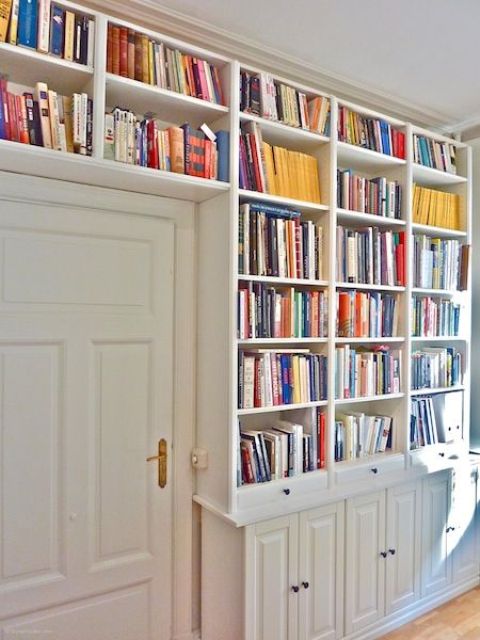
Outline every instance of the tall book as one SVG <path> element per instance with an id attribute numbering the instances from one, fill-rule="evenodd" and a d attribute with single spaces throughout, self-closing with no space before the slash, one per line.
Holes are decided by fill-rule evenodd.
<path id="1" fill-rule="evenodd" d="M 38 82 L 35 87 L 35 98 L 38 105 L 40 116 L 40 122 L 42 135 L 43 145 L 46 148 L 52 148 L 52 141 L 50 125 L 50 117 L 48 95 L 48 87 L 46 83 Z"/>
<path id="2" fill-rule="evenodd" d="M 9 25 L 12 6 L 12 0 L 0 0 L 0 42 L 6 42 L 8 33 L 8 27 Z"/>
<path id="3" fill-rule="evenodd" d="M 37 47 L 37 37 L 38 9 L 37 0 L 20 0 L 18 19 L 18 25 L 17 44 L 34 49 Z"/>
<path id="4" fill-rule="evenodd" d="M 45 54 L 49 51 L 50 35 L 50 22 L 51 0 L 39 0 L 38 9 L 38 40 L 37 49 Z"/>

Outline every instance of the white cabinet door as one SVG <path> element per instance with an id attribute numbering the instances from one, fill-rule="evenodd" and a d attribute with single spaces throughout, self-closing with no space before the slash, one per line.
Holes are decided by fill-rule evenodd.
<path id="1" fill-rule="evenodd" d="M 385 492 L 381 491 L 347 500 L 346 533 L 346 570 L 345 601 L 346 605 L 345 628 L 346 634 L 355 632 L 383 617 L 385 609 L 385 566 L 386 560 L 385 537 Z"/>
<path id="2" fill-rule="evenodd" d="M 422 509 L 423 514 L 422 523 L 422 595 L 426 596 L 439 591 L 448 586 L 451 581 L 452 571 L 452 562 L 449 556 L 448 531 L 448 518 L 450 510 L 451 486 L 451 475 L 449 471 L 445 471 L 433 475 L 425 480 L 423 486 Z"/>
<path id="3" fill-rule="evenodd" d="M 448 536 L 453 560 L 453 581 L 460 582 L 477 576 L 479 571 L 478 553 L 477 510 L 477 467 L 470 468 L 468 467 L 463 470 L 456 471 L 453 479 L 452 498 L 452 507 L 449 522 L 451 529 Z"/>
<path id="4" fill-rule="evenodd" d="M 246 536 L 246 640 L 297 640 L 299 587 L 298 582 L 298 515 L 291 515 L 247 527 Z"/>
<path id="5" fill-rule="evenodd" d="M 420 546 L 421 496 L 421 485 L 417 483 L 407 483 L 392 488 L 387 491 L 387 537 L 386 588 L 386 613 L 389 614 L 415 602 L 420 596 L 420 576 L 419 572 Z"/>
<path id="6" fill-rule="evenodd" d="M 300 585 L 299 614 L 299 640 L 332 640 L 342 637 L 343 633 L 344 516 L 345 502 L 341 502 L 305 512 L 300 514 L 300 534 L 299 581 Z"/>

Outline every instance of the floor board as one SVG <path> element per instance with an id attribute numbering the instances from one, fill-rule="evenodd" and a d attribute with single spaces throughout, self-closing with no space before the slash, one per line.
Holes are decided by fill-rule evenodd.
<path id="1" fill-rule="evenodd" d="M 393 632 L 383 636 L 381 640 L 480 640 L 480 586 L 450 601 L 444 605 L 405 625 Z"/>

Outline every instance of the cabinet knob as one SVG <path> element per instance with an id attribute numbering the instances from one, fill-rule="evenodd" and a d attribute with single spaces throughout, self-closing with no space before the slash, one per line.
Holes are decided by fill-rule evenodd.
<path id="1" fill-rule="evenodd" d="M 439 452 L 439 456 L 442 457 L 446 456 L 445 455 L 445 453 L 443 452 Z"/>
<path id="2" fill-rule="evenodd" d="M 388 551 L 391 555 L 395 555 L 396 551 L 396 550 L 391 548 L 391 549 L 388 550 Z"/>
<path id="3" fill-rule="evenodd" d="M 448 526 L 446 530 L 447 533 L 454 531 L 455 531 L 456 527 L 452 526 Z"/>
<path id="4" fill-rule="evenodd" d="M 378 473 L 378 469 L 377 467 L 373 467 L 372 469 L 371 467 L 371 471 L 373 474 L 377 474 Z"/>
<path id="5" fill-rule="evenodd" d="M 304 581 L 303 580 L 302 585 L 305 589 L 308 589 L 309 587 L 309 583 L 308 581 Z"/>
<path id="6" fill-rule="evenodd" d="M 384 558 L 388 557 L 387 556 L 387 552 L 380 552 L 380 556 Z"/>
<path id="7" fill-rule="evenodd" d="M 299 591 L 299 586 L 295 585 L 293 587 L 292 585 L 292 590 L 294 593 L 298 593 Z"/>
<path id="8" fill-rule="evenodd" d="M 288 496 L 290 493 L 290 489 L 288 488 L 284 488 L 286 489 L 283 489 L 284 494 Z"/>

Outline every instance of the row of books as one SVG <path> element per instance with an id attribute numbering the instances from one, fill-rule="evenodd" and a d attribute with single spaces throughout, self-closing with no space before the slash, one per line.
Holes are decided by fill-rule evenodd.
<path id="1" fill-rule="evenodd" d="M 412 389 L 431 389 L 449 387 L 455 386 L 461 384 L 462 378 L 462 354 L 453 347 L 423 347 L 423 348 L 413 352 L 411 361 L 412 377 Z"/>
<path id="2" fill-rule="evenodd" d="M 95 24 L 93 19 L 65 7 L 59 3 L 48 0 L 3 0 L 0 4 L 0 41 L 35 49 L 41 52 L 51 54 L 81 64 L 93 66 Z"/>
<path id="3" fill-rule="evenodd" d="M 326 416 L 318 408 L 314 408 L 297 422 L 282 420 L 275 420 L 271 425 L 257 429 L 252 429 L 240 424 L 238 485 L 252 484 L 296 476 L 325 467 L 326 423 Z"/>
<path id="4" fill-rule="evenodd" d="M 279 289 L 260 283 L 239 283 L 237 311 L 238 317 L 238 339 L 257 338 L 326 337 L 328 330 L 328 307 L 326 294 L 322 291 L 305 291 L 297 290 L 292 287 Z"/>
<path id="5" fill-rule="evenodd" d="M 240 409 L 250 409 L 258 407 L 268 407 L 280 405 L 313 402 L 325 400 L 327 396 L 327 359 L 324 355 L 312 353 L 307 349 L 283 350 L 257 349 L 249 351 L 240 351 L 239 356 L 238 389 Z"/>
<path id="6" fill-rule="evenodd" d="M 337 230 L 336 278 L 338 282 L 372 284 L 391 286 L 405 286 L 405 232 L 382 231 L 376 227 L 368 227 L 360 229 L 350 229 L 338 225 Z"/>
<path id="7" fill-rule="evenodd" d="M 411 301 L 412 335 L 418 337 L 453 336 L 459 336 L 459 331 L 460 313 L 461 305 L 456 303 L 449 299 L 435 298 L 427 296 L 414 296 Z"/>
<path id="8" fill-rule="evenodd" d="M 107 72 L 115 74 L 179 93 L 222 105 L 225 104 L 220 76 L 218 68 L 209 62 L 168 47 L 163 43 L 156 42 L 147 35 L 129 28 L 109 23 L 107 38 Z"/>
<path id="9" fill-rule="evenodd" d="M 220 131 L 214 134 L 214 141 L 206 136 L 203 131 L 193 129 L 188 123 L 178 127 L 173 126 L 162 130 L 154 118 L 138 119 L 133 112 L 116 108 L 113 112 L 105 115 L 105 142 L 104 157 L 129 164 L 194 176 L 225 181 L 229 180 L 228 158 L 229 136 L 228 131 Z"/>
<path id="10" fill-rule="evenodd" d="M 398 300 L 396 296 L 377 292 L 345 291 L 337 291 L 337 337 L 392 337 L 397 335 L 398 325 Z"/>
<path id="11" fill-rule="evenodd" d="M 468 245 L 462 245 L 458 240 L 450 239 L 433 238 L 425 235 L 415 234 L 413 240 L 413 265 L 414 287 L 450 290 L 465 290 L 467 286 L 468 267 L 470 250 Z"/>
<path id="12" fill-rule="evenodd" d="M 405 133 L 391 126 L 391 124 L 384 120 L 370 117 L 355 112 L 344 106 L 340 106 L 338 110 L 338 137 L 339 141 L 359 146 L 388 155 L 396 157 L 401 159 L 405 159 Z"/>
<path id="13" fill-rule="evenodd" d="M 321 280 L 323 276 L 323 228 L 310 221 L 301 221 L 299 212 L 287 208 L 264 204 L 246 203 L 239 207 L 238 251 L 239 259 L 238 268 L 241 275 L 274 276 L 284 278 L 296 278 L 312 280 Z"/>
<path id="14" fill-rule="evenodd" d="M 421 187 L 414 183 L 413 190 L 413 221 L 416 223 L 441 227 L 458 230 L 460 229 L 460 196 L 457 194 Z"/>
<path id="15" fill-rule="evenodd" d="M 391 218 L 400 219 L 402 203 L 402 188 L 398 181 L 389 180 L 385 177 L 378 177 L 369 179 L 354 173 L 352 169 L 337 170 L 337 206 L 344 209 Z"/>
<path id="16" fill-rule="evenodd" d="M 8 90 L 10 87 L 5 78 L 0 77 L 0 139 L 35 145 L 55 150 L 92 156 L 93 102 L 86 93 L 63 96 L 48 88 L 46 83 L 38 82 L 32 92 L 24 92 L 20 95 Z"/>
<path id="17" fill-rule="evenodd" d="M 451 391 L 431 396 L 424 396 L 412 398 L 410 428 L 410 449 L 417 449 L 424 446 L 454 441 L 461 438 L 463 434 L 463 410 L 464 402 L 463 391 Z"/>
<path id="18" fill-rule="evenodd" d="M 253 73 L 243 70 L 240 75 L 240 107 L 241 111 L 262 117 L 291 126 L 306 129 L 324 135 L 328 135 L 329 131 L 330 100 L 323 96 L 317 96 L 309 99 L 306 94 L 290 86 L 275 80 L 271 74 L 265 73 Z"/>
<path id="19" fill-rule="evenodd" d="M 244 189 L 292 198 L 316 203 L 320 203 L 318 164 L 316 158 L 307 154 L 277 146 L 272 146 L 263 141 L 260 127 L 254 122 L 242 125 L 240 136 L 240 166 L 239 187 Z"/>
<path id="20" fill-rule="evenodd" d="M 384 452 L 387 448 L 391 448 L 393 417 L 386 416 L 366 415 L 362 413 L 336 414 L 335 423 L 335 442 L 334 453 L 336 461 L 352 460 Z"/>
<path id="21" fill-rule="evenodd" d="M 355 348 L 349 345 L 336 348 L 336 355 L 335 368 L 336 372 L 335 381 L 335 398 L 340 399 L 373 396 L 400 392 L 401 370 L 401 352 L 397 350 L 391 350 L 387 347 L 382 346 L 370 351 L 363 348 Z"/>
<path id="22" fill-rule="evenodd" d="M 422 135 L 413 134 L 413 150 L 414 162 L 432 168 L 449 173 L 456 174 L 456 149 L 453 144 L 446 142 L 440 142 Z"/>

